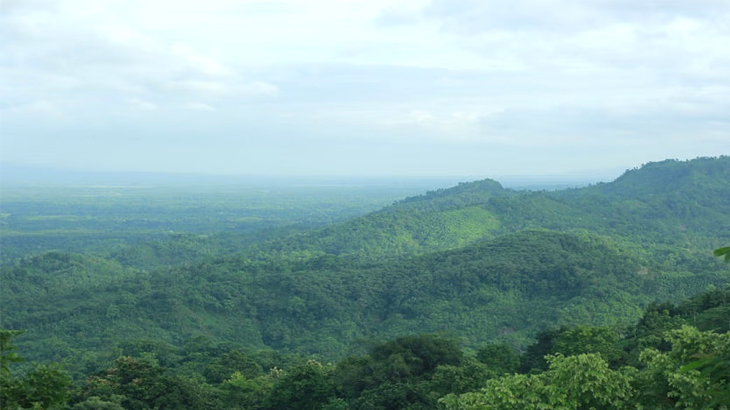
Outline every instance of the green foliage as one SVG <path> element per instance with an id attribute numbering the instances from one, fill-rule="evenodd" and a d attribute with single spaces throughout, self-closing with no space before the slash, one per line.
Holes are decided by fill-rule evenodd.
<path id="1" fill-rule="evenodd" d="M 309 361 L 308 363 L 298 366 L 284 372 L 267 396 L 265 402 L 266 408 L 286 410 L 313 410 L 320 409 L 335 397 L 335 386 L 333 378 L 334 366 L 324 365 L 315 361 Z"/>
<path id="2" fill-rule="evenodd" d="M 76 404 L 73 407 L 74 410 L 126 410 L 121 405 L 122 396 L 118 396 L 112 397 L 112 401 L 105 401 L 100 398 L 96 396 L 92 396 L 82 402 Z"/>
<path id="3" fill-rule="evenodd" d="M 443 377 L 449 368 L 460 367 L 463 357 L 461 350 L 453 340 L 433 335 L 418 335 L 405 337 L 373 346 L 366 357 L 350 357 L 338 363 L 334 377 L 340 393 L 355 409 L 391 409 L 432 407 L 438 397 L 431 394 L 432 391 L 442 391 L 446 388 Z M 476 376 L 475 366 L 471 366 L 470 370 Z M 437 374 L 440 376 L 434 381 L 430 380 Z"/>
<path id="4" fill-rule="evenodd" d="M 598 355 L 594 354 L 578 354 L 580 355 L 566 357 L 556 356 L 549 358 L 550 368 L 544 375 L 547 379 L 547 391 L 549 395 L 551 404 L 557 408 L 569 408 L 582 409 L 601 408 L 624 409 L 632 408 L 632 401 L 634 392 L 630 382 L 633 371 L 629 369 L 622 369 L 618 371 L 610 370 L 607 362 Z"/>
<path id="5" fill-rule="evenodd" d="M 633 408 L 631 404 L 633 393 L 628 372 L 610 370 L 608 364 L 597 354 L 581 354 L 576 356 L 565 357 L 561 356 L 548 356 L 549 368 L 546 372 L 535 375 L 511 375 L 488 381 L 485 388 L 477 393 L 467 393 L 460 396 L 450 395 L 441 400 L 448 410 L 490 409 L 519 410 L 529 408 L 552 409 L 596 409 L 600 408 L 623 409 Z"/>
<path id="6" fill-rule="evenodd" d="M 516 351 L 509 345 L 505 343 L 498 344 L 491 344 L 483 347 L 478 350 L 476 357 L 479 361 L 487 366 L 491 370 L 497 374 L 512 373 L 516 372 L 520 363 L 520 358 Z"/>
<path id="7" fill-rule="evenodd" d="M 554 347 L 556 339 L 563 333 L 569 330 L 564 327 L 556 330 L 554 329 L 543 330 L 536 335 L 536 341 L 528 346 L 526 350 L 520 359 L 520 365 L 519 369 L 521 373 L 526 373 L 532 370 L 547 370 L 548 366 L 548 362 L 545 358 L 555 352 Z"/>
<path id="8" fill-rule="evenodd" d="M 391 383 L 406 383 L 427 380 L 441 365 L 460 365 L 462 358 L 462 352 L 456 343 L 452 340 L 433 335 L 420 335 L 403 337 L 371 347 L 369 356 L 361 357 L 351 357 L 339 363 L 337 368 L 336 378 L 346 397 L 354 397 L 369 389 L 386 382 Z"/>
<path id="9" fill-rule="evenodd" d="M 0 329 L 0 375 L 6 376 L 11 374 L 10 366 L 14 363 L 19 363 L 24 361 L 24 359 L 16 353 L 17 347 L 12 343 L 12 339 L 24 333 L 24 331 Z"/>
<path id="10" fill-rule="evenodd" d="M 639 318 L 641 306 L 652 299 L 644 292 L 655 283 L 652 277 L 639 274 L 643 265 L 628 251 L 600 236 L 546 231 L 526 231 L 454 250 L 403 260 L 368 262 L 341 257 L 325 256 L 300 262 L 274 259 L 253 261 L 246 258 L 225 258 L 147 272 L 130 270 L 91 256 L 56 253 L 42 255 L 20 261 L 17 266 L 3 271 L 4 298 L 9 302 L 5 320 L 8 325 L 31 328 L 27 338 L 38 347 L 56 345 L 35 359 L 57 360 L 60 355 L 85 355 L 87 351 L 110 351 L 120 340 L 139 339 L 154 340 L 158 347 L 148 346 L 165 367 L 176 360 L 169 347 L 180 344 L 182 334 L 207 334 L 212 341 L 234 340 L 252 349 L 271 348 L 292 352 L 307 351 L 332 361 L 346 352 L 350 342 L 377 334 L 387 337 L 423 332 L 460 331 L 463 343 L 475 347 L 500 336 L 516 347 L 525 346 L 530 336 L 550 323 L 608 325 Z M 206 375 L 210 382 L 220 382 L 241 368 L 228 368 L 223 362 L 210 364 Z M 138 348 L 122 342 L 125 354 L 134 355 Z M 75 371 L 84 369 L 83 360 L 77 360 Z"/>
<path id="11" fill-rule="evenodd" d="M 714 250 L 714 255 L 718 257 L 723 257 L 725 263 L 729 263 L 730 261 L 730 247 L 723 247 Z"/>
<path id="12" fill-rule="evenodd" d="M 58 364 L 42 365 L 36 365 L 19 373 L 10 367 L 14 364 L 24 361 L 18 354 L 14 352 L 17 348 L 12 343 L 12 339 L 24 332 L 0 329 L 0 408 L 6 410 L 27 409 L 31 408 L 52 409 L 58 408 L 67 401 L 72 379 L 62 370 Z"/>
<path id="13" fill-rule="evenodd" d="M 88 377 L 87 382 L 74 393 L 71 407 L 75 409 L 292 409 L 432 409 L 440 407 L 450 409 L 626 409 L 640 408 L 662 410 L 675 408 L 727 410 L 730 360 L 730 332 L 703 331 L 681 324 L 691 316 L 700 325 L 713 319 L 707 313 L 730 305 L 729 290 L 711 289 L 678 305 L 653 305 L 635 327 L 618 332 L 610 328 L 581 326 L 544 332 L 521 358 L 506 344 L 489 344 L 478 351 L 476 357 L 465 356 L 455 340 L 431 334 L 409 336 L 371 345 L 365 355 L 348 357 L 333 365 L 311 360 L 305 361 L 289 360 L 268 352 L 253 352 L 200 337 L 189 338 L 181 348 L 149 341 L 127 342 L 121 350 L 138 354 L 138 358 L 121 356 L 109 367 Z M 641 361 L 626 367 L 608 363 L 617 353 L 642 344 Z M 528 368 L 521 374 L 512 373 L 519 359 L 524 367 L 540 352 L 546 352 L 544 369 Z M 661 350 L 652 347 L 652 338 L 658 338 Z M 159 366 L 159 359 L 171 365 L 169 369 Z"/>
<path id="14" fill-rule="evenodd" d="M 458 365 L 462 358 L 462 354 L 457 344 L 452 340 L 432 335 L 421 335 L 419 336 L 408 336 L 399 338 L 393 341 L 375 346 L 370 352 L 370 356 L 375 363 L 385 364 L 398 367 L 392 367 L 388 369 L 386 377 L 389 380 L 420 378 L 425 374 L 431 373 L 440 365 Z"/>
<path id="15" fill-rule="evenodd" d="M 255 358 L 251 355 L 239 350 L 235 350 L 223 354 L 207 366 L 203 372 L 204 376 L 209 383 L 219 383 L 233 374 L 237 374 L 244 378 L 253 379 L 263 374 L 262 366 L 256 362 Z"/>
<path id="16" fill-rule="evenodd" d="M 619 340 L 619 336 L 615 330 L 605 327 L 593 327 L 579 326 L 561 333 L 556 339 L 551 353 L 572 356 L 587 353 L 594 353 L 599 355 L 605 361 L 609 363 L 614 363 L 619 362 L 622 358 L 622 351 L 617 346 Z"/>
<path id="17" fill-rule="evenodd" d="M 3 264 L 0 268 L 0 287 L 4 326 L 26 329 L 24 351 L 31 360 L 65 361 L 77 380 L 93 375 L 72 401 L 77 408 L 285 408 L 289 400 L 304 408 L 434 408 L 439 397 L 453 392 L 443 403 L 492 403 L 477 389 L 492 385 L 505 406 L 536 405 L 561 408 L 626 406 L 624 384 L 612 385 L 600 375 L 631 382 L 646 406 L 718 406 L 726 391 L 727 358 L 723 350 L 692 345 L 689 356 L 678 356 L 675 333 L 690 324 L 700 332 L 728 332 L 730 312 L 727 269 L 706 252 L 727 239 L 730 206 L 730 157 L 651 163 L 607 184 L 555 192 L 514 192 L 488 179 L 412 197 L 362 217 L 345 220 L 378 207 L 362 193 L 298 192 L 193 193 L 186 197 L 176 190 L 150 195 L 121 189 L 119 195 L 83 197 L 54 191 L 44 198 L 3 197 Z M 14 381 L 53 385 L 55 366 L 18 366 L 10 334 L 3 334 L 2 373 L 9 392 L 22 396 Z M 387 340 L 331 366 L 319 364 L 356 351 L 374 340 Z M 595 394 L 590 398 L 565 378 L 572 372 Z M 456 335 L 454 340 L 418 334 L 440 332 Z M 706 291 L 678 305 L 651 301 L 674 301 Z M 525 351 L 518 366 L 512 347 Z M 464 357 L 459 346 L 465 346 L 476 358 Z"/>
<path id="18" fill-rule="evenodd" d="M 240 372 L 235 372 L 229 379 L 224 381 L 221 385 L 221 389 L 224 397 L 223 402 L 228 404 L 232 407 L 241 407 L 246 409 L 255 410 L 266 408 L 265 402 L 271 395 L 278 376 L 276 372 L 252 378 L 248 378 Z"/>
<path id="19" fill-rule="evenodd" d="M 465 357 L 462 361 L 460 365 L 441 365 L 437 367 L 432 376 L 428 386 L 432 396 L 441 397 L 451 393 L 459 394 L 477 390 L 485 385 L 486 381 L 502 374 L 503 372 L 495 369 L 479 361 L 472 357 Z M 519 357 L 515 356 L 515 360 L 519 361 Z"/>
<path id="20" fill-rule="evenodd" d="M 720 334 L 709 332 L 701 332 L 694 327 L 685 326 L 680 329 L 670 331 L 666 334 L 672 346 L 668 353 L 649 348 L 643 352 L 641 358 L 646 367 L 637 377 L 636 383 L 640 393 L 639 402 L 648 405 L 659 402 L 668 406 L 682 408 L 727 409 L 730 402 L 730 380 L 727 363 L 730 358 L 730 333 Z"/>
<path id="21" fill-rule="evenodd" d="M 95 375 L 89 377 L 86 384 L 76 400 L 82 403 L 96 397 L 105 402 L 117 403 L 127 410 L 165 409 L 200 409 L 206 407 L 204 395 L 200 387 L 194 383 L 178 376 L 170 376 L 165 374 L 165 369 L 159 366 L 153 359 L 139 359 L 123 356 L 114 361 L 113 366 Z"/>

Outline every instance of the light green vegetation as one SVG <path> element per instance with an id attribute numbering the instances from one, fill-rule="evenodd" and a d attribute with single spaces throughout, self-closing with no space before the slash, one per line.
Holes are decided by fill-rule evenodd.
<path id="1" fill-rule="evenodd" d="M 4 214 L 0 222 L 0 239 L 3 245 L 2 261 L 7 262 L 27 255 L 50 250 L 57 250 L 108 255 L 110 251 L 123 252 L 125 246 L 147 242 L 176 241 L 180 235 L 199 234 L 213 235 L 212 241 L 221 245 L 220 252 L 231 252 L 234 245 L 276 235 L 287 229 L 309 229 L 352 218 L 377 209 L 418 190 L 413 188 L 396 184 L 390 185 L 371 184 L 343 187 L 338 185 L 324 186 L 285 186 L 270 188 L 234 185 L 177 187 L 93 186 L 11 186 L 3 188 L 0 205 Z"/>

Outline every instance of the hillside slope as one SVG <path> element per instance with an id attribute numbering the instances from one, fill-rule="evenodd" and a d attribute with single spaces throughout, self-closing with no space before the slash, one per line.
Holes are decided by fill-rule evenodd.
<path id="1" fill-rule="evenodd" d="M 309 257 L 326 254 L 339 255 L 356 255 L 374 259 L 392 256 L 406 256 L 447 249 L 454 249 L 484 238 L 490 238 L 499 227 L 499 222 L 495 216 L 481 206 L 491 198 L 512 196 L 514 192 L 503 188 L 497 181 L 483 180 L 467 183 L 462 183 L 454 187 L 430 192 L 420 196 L 407 198 L 383 209 L 344 223 L 335 224 L 320 230 L 302 233 L 254 246 L 255 250 L 267 253 L 276 252 L 282 255 L 293 255 Z"/>
<path id="2" fill-rule="evenodd" d="M 156 339 L 172 343 L 198 334 L 221 341 L 234 341 L 252 348 L 268 348 L 315 353 L 327 358 L 340 357 L 356 340 L 392 338 L 399 335 L 429 332 L 448 332 L 460 335 L 465 345 L 474 346 L 498 338 L 519 346 L 527 344 L 531 335 L 547 326 L 584 324 L 609 325 L 637 319 L 646 304 L 675 292 L 680 284 L 695 294 L 711 283 L 719 284 L 728 278 L 694 276 L 690 282 L 670 277 L 645 264 L 641 256 L 613 240 L 594 235 L 538 231 L 526 231 L 458 249 L 413 258 L 369 263 L 341 257 L 325 256 L 298 263 L 279 260 L 254 262 L 236 257 L 150 272 L 130 272 L 110 278 L 111 271 L 100 270 L 83 256 L 58 254 L 26 260 L 15 267 L 2 270 L 3 327 L 27 329 L 30 349 L 48 359 L 108 350 L 121 341 L 133 339 Z M 84 286 L 54 286 L 59 271 L 71 278 L 84 277 Z"/>
<path id="3" fill-rule="evenodd" d="M 547 229 L 563 231 L 587 230 L 633 242 L 635 246 L 653 257 L 654 261 L 670 261 L 672 269 L 691 259 L 682 269 L 703 269 L 714 262 L 708 250 L 721 245 L 730 238 L 730 167 L 730 156 L 682 161 L 671 160 L 647 164 L 638 169 L 630 170 L 613 182 L 582 188 L 551 192 L 525 192 L 506 190 L 493 180 L 477 181 L 407 199 L 368 215 L 320 230 L 274 240 L 256 246 L 255 251 L 310 257 L 324 254 L 351 255 L 371 259 L 393 256 L 413 255 L 458 248 L 477 241 L 529 229 Z M 703 262 L 696 264 L 698 254 Z"/>
<path id="4" fill-rule="evenodd" d="M 454 332 L 468 347 L 497 339 L 522 347 L 537 330 L 562 325 L 612 325 L 636 319 L 645 305 L 655 300 L 674 300 L 701 292 L 708 286 L 730 282 L 727 267 L 711 255 L 711 250 L 730 241 L 730 157 L 685 161 L 664 161 L 633 170 L 611 183 L 557 192 L 519 192 L 506 190 L 493 180 L 477 181 L 407 199 L 360 218 L 319 230 L 266 241 L 242 250 L 240 256 L 192 258 L 182 265 L 147 268 L 177 254 L 188 256 L 187 244 L 150 249 L 149 264 L 142 253 L 115 256 L 117 260 L 57 252 L 30 257 L 0 269 L 0 291 L 4 328 L 26 329 L 32 359 L 73 357 L 81 364 L 84 356 L 108 351 L 125 339 L 155 339 L 175 344 L 196 335 L 256 347 L 315 353 L 327 359 L 342 356 L 353 342 L 428 332 Z M 126 261 L 123 256 L 138 260 L 140 267 Z"/>

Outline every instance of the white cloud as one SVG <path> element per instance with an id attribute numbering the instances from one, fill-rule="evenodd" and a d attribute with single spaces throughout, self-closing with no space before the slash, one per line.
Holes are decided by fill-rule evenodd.
<path id="1" fill-rule="evenodd" d="M 157 131 L 143 140 L 150 147 L 167 143 L 171 135 L 186 134 L 191 142 L 202 135 L 225 144 L 264 144 L 256 141 L 275 141 L 261 151 L 275 153 L 290 138 L 299 142 L 327 142 L 333 149 L 341 144 L 444 144 L 454 150 L 456 146 L 537 147 L 603 147 L 609 144 L 655 144 L 665 138 L 665 153 L 708 149 L 730 138 L 730 26 L 730 2 L 723 0 L 513 0 L 294 0 L 272 1 L 211 0 L 204 2 L 161 0 L 0 0 L 0 121 L 12 128 L 18 140 L 41 138 L 62 121 L 67 135 L 112 134 L 116 126 Z M 91 146 L 80 144 L 76 155 L 93 155 Z M 42 125 L 42 117 L 60 120 Z M 709 141 L 693 148 L 689 141 Z"/>
<path id="2" fill-rule="evenodd" d="M 237 85 L 234 90 L 241 95 L 245 95 L 254 96 L 258 95 L 267 96 L 274 96 L 278 95 L 280 91 L 278 87 L 274 85 L 265 82 L 259 81 L 260 82 L 255 82 Z"/>
<path id="3" fill-rule="evenodd" d="M 207 94 L 215 96 L 222 96 L 229 93 L 230 91 L 228 87 L 225 83 L 217 81 L 195 80 L 184 80 L 180 81 L 168 82 L 168 88 L 172 90 L 178 90 L 194 94 Z"/>
<path id="4" fill-rule="evenodd" d="M 126 100 L 128 104 L 135 109 L 142 111 L 155 111 L 159 109 L 158 105 L 138 98 L 131 98 Z"/>
<path id="5" fill-rule="evenodd" d="M 215 111 L 216 109 L 212 106 L 211 105 L 199 102 L 190 102 L 185 105 L 185 108 L 189 110 L 198 111 Z"/>
<path id="6" fill-rule="evenodd" d="M 205 75 L 217 77 L 230 75 L 234 72 L 229 68 L 211 56 L 207 56 L 197 52 L 189 46 L 180 44 L 175 44 L 173 47 L 173 53 L 183 59 L 194 69 Z"/>
<path id="7" fill-rule="evenodd" d="M 61 118 L 63 115 L 56 105 L 48 101 L 40 100 L 26 104 L 16 105 L 2 108 L 2 111 L 8 112 L 15 115 L 46 118 L 50 117 Z"/>

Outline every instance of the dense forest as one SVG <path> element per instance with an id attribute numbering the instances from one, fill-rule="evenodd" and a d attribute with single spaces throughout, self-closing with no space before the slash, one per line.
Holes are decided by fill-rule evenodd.
<path id="1" fill-rule="evenodd" d="M 1 364 L 0 386 L 3 408 L 140 409 L 430 409 L 464 410 L 491 409 L 639 409 L 726 409 L 730 407 L 730 290 L 712 289 L 679 304 L 651 304 L 636 323 L 624 326 L 583 326 L 552 328 L 536 333 L 536 340 L 520 353 L 507 343 L 488 343 L 471 352 L 464 349 L 453 337 L 435 334 L 416 334 L 368 344 L 360 354 L 352 354 L 336 362 L 324 362 L 298 355 L 268 350 L 253 350 L 235 343 L 217 343 L 202 337 L 187 339 L 179 346 L 156 340 L 136 340 L 119 343 L 117 357 L 98 370 L 87 370 L 85 376 L 74 384 L 71 376 L 55 363 L 15 369 L 22 359 L 14 342 L 23 338 L 20 332 L 0 330 Z"/>
<path id="2" fill-rule="evenodd" d="M 730 268 L 721 259 L 730 240 L 730 156 L 683 161 L 667 160 L 627 171 L 613 182 L 556 191 L 523 191 L 507 189 L 494 180 L 474 181 L 398 200 L 399 190 L 381 188 L 355 191 L 344 189 L 211 191 L 187 195 L 179 190 L 106 189 L 86 188 L 22 187 L 2 197 L 2 258 L 0 292 L 2 303 L 2 408 L 147 409 L 450 409 L 727 408 L 730 401 Z"/>

